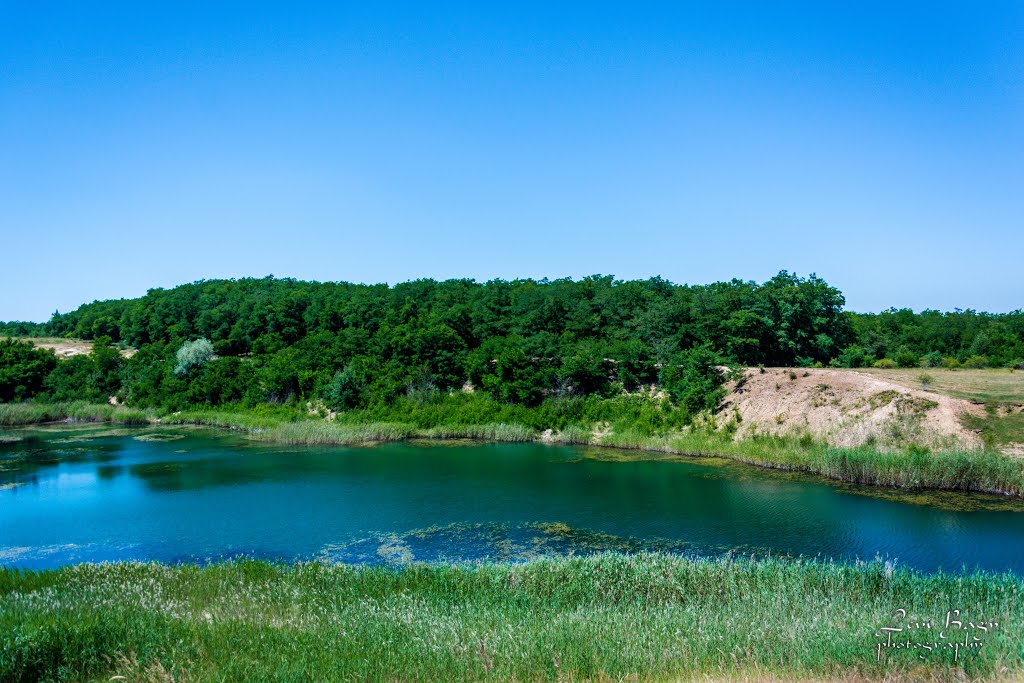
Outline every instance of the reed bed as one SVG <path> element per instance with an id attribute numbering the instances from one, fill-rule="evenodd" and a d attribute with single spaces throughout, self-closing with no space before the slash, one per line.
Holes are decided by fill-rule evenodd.
<path id="1" fill-rule="evenodd" d="M 133 425 L 147 424 L 154 419 L 154 411 L 130 408 L 118 405 L 98 404 L 83 402 L 66 402 L 49 404 L 33 403 L 0 403 L 0 426 L 9 427 L 60 421 L 73 422 L 110 422 L 118 424 Z"/>
<path id="2" fill-rule="evenodd" d="M 588 428 L 574 425 L 571 425 L 563 429 L 552 433 L 545 440 L 555 443 L 570 445 L 590 445 L 594 443 L 596 439 L 593 430 Z"/>
<path id="3" fill-rule="evenodd" d="M 1024 586 L 1018 576 L 977 573 L 922 575 L 879 562 L 849 565 L 793 560 L 693 560 L 676 556 L 607 554 L 596 557 L 542 560 L 523 564 L 445 565 L 363 568 L 317 564 L 276 565 L 246 560 L 202 567 L 131 563 L 75 566 L 42 573 L 0 569 L 0 679 L 7 681 L 131 679 L 252 681 L 271 680 L 676 680 L 694 677 L 815 678 L 914 680 L 1017 679 L 1024 673 Z M 883 628 L 930 620 L 932 626 L 898 634 L 911 643 L 963 639 L 964 630 L 945 628 L 948 610 L 961 609 L 959 622 L 985 622 L 989 630 L 971 629 L 967 638 L 979 637 L 981 646 L 968 649 L 879 649 Z"/>
<path id="4" fill-rule="evenodd" d="M 322 420 L 306 420 L 306 421 L 283 423 L 261 432 L 256 435 L 259 440 L 296 445 L 347 445 L 370 442 L 400 441 L 414 436 L 415 431 L 411 425 L 396 423 L 374 423 L 359 425 L 338 424 Z"/>
<path id="5" fill-rule="evenodd" d="M 769 468 L 812 473 L 845 482 L 914 490 L 929 489 L 982 492 L 1024 497 L 1024 461 L 991 451 L 943 451 L 931 452 L 919 449 L 884 451 L 868 447 L 842 448 L 790 437 L 758 437 L 735 441 L 719 433 L 696 431 L 668 439 L 668 450 L 675 453 L 727 457 L 741 462 Z M 657 440 L 653 445 L 665 447 L 665 440 Z M 643 439 L 637 439 L 637 447 L 644 448 Z"/>
<path id="6" fill-rule="evenodd" d="M 489 441 L 514 442 L 525 442 L 534 441 L 537 436 L 536 431 L 523 425 L 500 423 L 496 424 L 468 425 L 442 425 L 426 429 L 415 430 L 414 435 L 420 438 L 450 439 L 465 438 Z"/>
<path id="7" fill-rule="evenodd" d="M 201 425 L 250 432 L 259 432 L 271 429 L 279 425 L 283 420 L 278 416 L 270 416 L 253 412 L 208 410 L 191 410 L 164 415 L 160 420 L 162 424 Z"/>

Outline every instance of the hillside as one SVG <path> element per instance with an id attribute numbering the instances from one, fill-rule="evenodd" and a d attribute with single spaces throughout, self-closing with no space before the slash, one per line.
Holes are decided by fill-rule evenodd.
<path id="1" fill-rule="evenodd" d="M 741 379 L 730 383 L 720 413 L 723 422 L 732 419 L 737 423 L 736 438 L 748 438 L 758 433 L 799 437 L 806 435 L 834 446 L 850 447 L 869 445 L 886 451 L 914 445 L 934 450 L 975 450 L 983 448 L 988 440 L 1005 454 L 1021 455 L 1024 437 L 1017 424 L 1024 406 L 1024 374 L 993 370 L 957 371 L 813 369 L 757 368 L 747 370 Z"/>

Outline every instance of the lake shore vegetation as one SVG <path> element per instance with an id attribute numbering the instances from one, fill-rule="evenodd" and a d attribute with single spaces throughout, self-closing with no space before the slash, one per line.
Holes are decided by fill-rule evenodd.
<path id="1" fill-rule="evenodd" d="M 205 566 L 126 563 L 75 566 L 40 573 L 0 568 L 0 677 L 7 681 L 74 680 L 245 680 L 600 680 L 759 679 L 1011 680 L 1021 672 L 1024 635 L 1024 588 L 1017 576 L 979 573 L 924 575 L 877 561 L 852 565 L 766 558 L 699 560 L 675 556 L 606 554 L 591 557 L 540 560 L 519 564 L 435 565 L 357 567 L 304 563 L 283 566 L 248 559 Z M 907 641 L 914 647 L 888 647 L 886 643 Z M 899 628 L 890 642 L 883 628 Z"/>
<path id="2" fill-rule="evenodd" d="M 211 280 L 148 293 L 139 299 L 95 302 L 37 325 L 9 322 L 0 331 L 30 337 L 0 340 L 0 425 L 95 419 L 137 423 L 155 420 L 238 428 L 262 439 L 288 443 L 337 444 L 422 437 L 589 444 L 702 455 L 721 455 L 763 466 L 818 473 L 842 481 L 908 488 L 939 488 L 1023 495 L 1022 460 L 1000 456 L 995 450 L 1022 440 L 1016 385 L 978 373 L 1012 373 L 1024 354 L 1024 315 L 893 311 L 869 315 L 845 312 L 843 294 L 816 276 L 804 278 L 784 272 L 762 284 L 737 280 L 701 286 L 676 285 L 661 279 L 621 281 L 599 275 L 578 281 L 413 281 L 392 287 L 273 279 Z M 890 445 L 831 446 L 809 433 L 733 438 L 741 415 L 721 408 L 728 381 L 741 377 L 743 366 L 860 367 L 882 363 L 873 373 L 928 372 L 925 386 L 956 391 L 955 373 L 977 378 L 976 389 L 963 395 L 989 402 L 989 414 L 973 416 L 969 427 L 983 433 L 988 449 L 934 449 L 895 434 Z M 55 346 L 52 341 L 66 336 L 91 340 L 91 345 Z M 1001 366 L 1003 371 L 954 368 Z M 31 334 L 48 345 L 34 346 Z"/>

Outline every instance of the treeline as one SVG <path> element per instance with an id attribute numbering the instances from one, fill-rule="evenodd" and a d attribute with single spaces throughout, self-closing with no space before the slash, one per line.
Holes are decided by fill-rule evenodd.
<path id="1" fill-rule="evenodd" d="M 11 323 L 0 327 L 0 334 L 70 337 L 96 340 L 92 354 L 58 362 L 49 352 L 10 342 L 0 345 L 0 400 L 102 398 L 111 394 L 130 404 L 178 409 L 193 405 L 293 403 L 315 400 L 337 410 L 387 405 L 399 399 L 425 399 L 455 391 L 475 391 L 501 402 L 535 406 L 545 401 L 636 392 L 655 385 L 667 391 L 674 405 L 691 414 L 714 404 L 721 392 L 720 364 L 782 366 L 898 364 L 965 364 L 1002 366 L 1024 363 L 1024 315 L 1018 312 L 1006 315 L 896 311 L 873 315 L 845 313 L 843 294 L 818 277 L 801 278 L 783 271 L 763 284 L 736 280 L 700 286 L 676 285 L 660 278 L 628 282 L 598 275 L 580 280 L 415 281 L 393 286 L 306 282 L 275 278 L 203 281 L 166 290 L 156 289 L 137 299 L 95 302 L 41 324 Z M 111 345 L 138 350 L 124 359 Z"/>

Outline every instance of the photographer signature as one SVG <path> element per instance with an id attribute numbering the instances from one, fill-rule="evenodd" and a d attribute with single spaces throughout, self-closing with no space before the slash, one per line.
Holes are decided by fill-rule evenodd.
<path id="1" fill-rule="evenodd" d="M 884 650 L 916 650 L 919 658 L 924 659 L 933 652 L 952 651 L 954 661 L 959 661 L 961 650 L 978 650 L 983 646 L 985 637 L 999 626 L 998 622 L 991 620 L 971 620 L 964 617 L 958 608 L 947 611 L 945 618 L 937 624 L 932 620 L 910 618 L 906 610 L 901 608 L 896 610 L 893 616 L 893 625 L 880 627 L 876 634 L 881 640 L 877 643 L 876 660 L 881 659 Z"/>

